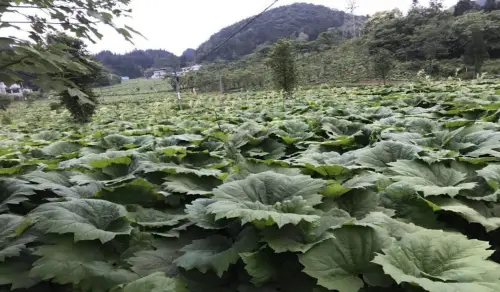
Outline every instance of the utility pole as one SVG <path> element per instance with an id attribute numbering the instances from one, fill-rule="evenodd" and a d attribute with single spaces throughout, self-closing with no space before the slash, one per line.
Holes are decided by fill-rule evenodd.
<path id="1" fill-rule="evenodd" d="M 351 29 L 351 33 L 352 37 L 357 37 L 358 35 L 357 23 L 355 13 L 358 7 L 357 0 L 346 0 L 346 9 L 351 15 L 351 19 L 348 21 L 347 30 Z"/>
<path id="2" fill-rule="evenodd" d="M 224 85 L 222 79 L 222 74 L 219 74 L 219 82 L 220 98 L 220 107 L 221 109 L 223 105 L 224 95 Z"/>
<path id="3" fill-rule="evenodd" d="M 224 93 L 224 87 L 222 79 L 222 74 L 219 74 L 219 86 L 221 97 Z"/>
<path id="4" fill-rule="evenodd" d="M 182 101 L 180 92 L 179 79 L 179 75 L 178 77 L 177 72 L 175 72 L 174 75 L 174 77 L 176 84 L 177 97 L 179 105 L 179 109 L 182 110 Z"/>

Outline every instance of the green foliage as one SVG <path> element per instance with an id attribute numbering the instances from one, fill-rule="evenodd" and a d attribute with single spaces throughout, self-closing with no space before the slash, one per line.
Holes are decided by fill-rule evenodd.
<path id="1" fill-rule="evenodd" d="M 390 72 L 393 67 L 393 56 L 391 52 L 385 49 L 379 49 L 376 51 L 371 55 L 372 61 L 373 70 L 375 75 L 376 76 L 382 79 L 385 85 Z"/>
<path id="2" fill-rule="evenodd" d="M 174 69 L 179 69 L 180 65 L 179 57 L 165 50 L 135 50 L 125 54 L 118 54 L 107 51 L 102 51 L 96 54 L 95 58 L 114 74 L 121 76 L 126 76 L 132 78 L 151 77 L 153 68 L 161 68 L 168 67 Z M 144 71 L 151 67 L 151 73 L 146 75 Z"/>
<path id="3" fill-rule="evenodd" d="M 121 77 L 115 74 L 108 72 L 104 69 L 102 69 L 97 78 L 93 84 L 91 84 L 95 87 L 103 87 L 116 85 L 121 83 L 122 82 Z"/>
<path id="4" fill-rule="evenodd" d="M 295 57 L 293 44 L 289 41 L 285 40 L 278 40 L 273 46 L 270 50 L 267 61 L 267 65 L 270 69 L 272 73 L 274 83 L 277 90 L 281 90 L 288 94 L 293 92 L 297 84 L 297 70 L 295 62 Z"/>
<path id="5" fill-rule="evenodd" d="M 127 15 L 130 11 L 125 8 L 131 0 L 102 1 L 80 1 L 64 0 L 60 1 L 48 0 L 13 0 L 3 1 L 0 10 L 0 17 L 4 18 L 4 15 L 15 15 L 20 17 L 22 21 L 26 21 L 30 24 L 29 28 L 23 28 L 33 42 L 29 42 L 16 37 L 3 37 L 0 43 L 0 74 L 3 82 L 10 84 L 21 81 L 27 76 L 33 76 L 28 78 L 30 82 L 42 88 L 46 91 L 54 90 L 58 91 L 75 87 L 72 81 L 64 77 L 64 73 L 68 71 L 76 71 L 89 73 L 88 68 L 76 60 L 69 58 L 60 58 L 66 53 L 63 47 L 51 46 L 43 39 L 45 35 L 58 32 L 62 30 L 74 33 L 78 39 L 94 41 L 94 38 L 103 38 L 96 27 L 96 23 L 103 23 L 112 27 L 129 41 L 132 37 L 131 32 L 136 32 L 128 26 L 120 27 L 113 24 L 113 18 Z M 17 6 L 31 6 L 35 9 L 43 9 L 46 13 L 44 17 L 22 12 L 28 8 L 17 8 Z M 2 22 L 2 28 L 9 28 L 17 30 L 21 30 L 20 26 L 7 22 Z M 46 22 L 60 22 L 61 25 L 50 25 Z M 83 92 L 78 90 L 74 93 L 85 96 Z"/>
<path id="6" fill-rule="evenodd" d="M 190 109 L 169 109 L 178 100 L 175 93 L 135 93 L 135 87 L 148 87 L 136 80 L 104 90 L 131 90 L 132 95 L 117 98 L 110 96 L 101 98 L 101 108 L 85 127 L 66 122 L 68 111 L 49 112 L 50 100 L 35 100 L 32 105 L 13 103 L 9 109 L 11 121 L 0 128 L 0 291 L 176 291 L 272 291 L 295 292 L 328 291 L 350 292 L 365 291 L 476 291 L 497 292 L 500 287 L 499 245 L 500 137 L 498 96 L 500 88 L 495 80 L 424 82 L 386 86 L 299 88 L 296 95 L 315 98 L 298 98 L 283 110 L 281 95 L 273 91 L 228 94 L 225 103 L 219 103 L 220 94 L 183 95 Z"/>
<path id="7" fill-rule="evenodd" d="M 0 94 L 0 110 L 1 110 L 5 111 L 10 105 L 12 101 L 12 97 L 6 94 Z"/>
<path id="8" fill-rule="evenodd" d="M 488 56 L 488 52 L 484 38 L 483 30 L 478 25 L 474 25 L 471 29 L 469 38 L 465 47 L 464 60 L 465 64 L 468 65 L 473 66 L 475 75 L 480 74 L 485 60 Z"/>
<path id="9" fill-rule="evenodd" d="M 90 58 L 90 53 L 86 51 L 86 46 L 82 41 L 63 34 L 58 35 L 52 35 L 48 36 L 48 42 L 51 48 L 58 47 L 72 59 L 86 68 L 86 71 L 74 70 L 69 70 L 64 73 L 63 77 L 72 82 L 75 88 L 66 89 L 58 93 L 61 102 L 69 111 L 74 119 L 79 122 L 88 122 L 94 113 L 97 105 L 97 97 L 90 87 L 97 82 L 102 74 L 103 68 L 97 63 Z"/>
<path id="10" fill-rule="evenodd" d="M 274 43 L 280 39 L 292 37 L 297 38 L 300 34 L 307 35 L 310 40 L 315 40 L 319 34 L 331 28 L 338 28 L 343 26 L 345 22 L 345 17 L 349 17 L 346 13 L 323 6 L 303 3 L 297 3 L 291 5 L 283 6 L 269 10 L 263 14 L 228 43 L 223 49 L 210 55 L 205 58 L 207 60 L 214 60 L 218 59 L 229 60 L 233 60 L 238 59 L 253 52 L 259 46 L 268 43 Z M 226 39 L 236 30 L 250 19 L 245 19 L 223 29 L 212 36 L 197 49 L 197 57 L 203 57 L 216 46 Z"/>

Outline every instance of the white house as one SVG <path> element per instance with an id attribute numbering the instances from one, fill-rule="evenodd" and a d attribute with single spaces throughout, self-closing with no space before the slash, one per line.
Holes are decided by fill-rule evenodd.
<path id="1" fill-rule="evenodd" d="M 200 70 L 200 68 L 203 66 L 201 65 L 192 65 L 194 66 L 186 67 L 182 68 L 182 72 L 185 73 L 192 72 Z"/>
<path id="2" fill-rule="evenodd" d="M 165 68 L 160 68 L 162 69 L 158 69 L 154 71 L 153 72 L 153 76 L 152 74 L 151 79 L 161 79 L 165 77 L 166 76 L 171 74 L 169 69 Z"/>
<path id="3" fill-rule="evenodd" d="M 12 96 L 23 97 L 24 93 L 32 92 L 32 90 L 28 88 L 23 88 L 21 85 L 17 84 L 13 84 L 10 86 L 5 85 L 5 83 L 4 82 L 0 82 L 0 94 L 7 94 Z"/>
<path id="4" fill-rule="evenodd" d="M 128 80 L 131 79 L 127 76 L 121 76 L 121 80 Z"/>

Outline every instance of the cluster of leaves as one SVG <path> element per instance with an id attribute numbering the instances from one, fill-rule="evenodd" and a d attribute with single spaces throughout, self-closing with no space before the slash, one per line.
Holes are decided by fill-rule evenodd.
<path id="1" fill-rule="evenodd" d="M 188 110 L 172 112 L 166 105 L 165 96 L 121 100 L 120 105 L 105 101 L 87 127 L 75 127 L 61 121 L 67 117 L 65 112 L 50 114 L 40 110 L 49 102 L 36 100 L 36 107 L 12 109 L 12 123 L 1 128 L 0 160 L 0 289 L 34 291 L 336 291 L 344 292 L 368 291 L 500 291 L 500 279 L 498 257 L 500 214 L 498 195 L 500 188 L 500 87 L 494 84 L 476 83 L 459 84 L 450 82 L 425 85 L 298 91 L 285 112 L 278 94 L 261 92 L 252 98 L 233 94 L 245 104 L 219 104 L 209 95 L 197 95 L 199 103 Z M 299 98 L 314 93 L 317 98 Z M 166 102 L 176 102 L 173 94 Z"/>
<path id="2" fill-rule="evenodd" d="M 130 0 L 101 1 L 43 0 L 10 0 L 1 2 L 0 9 L 0 15 L 2 22 L 0 29 L 4 35 L 13 34 L 17 36 L 0 37 L 0 79 L 7 84 L 18 82 L 28 82 L 47 91 L 52 90 L 60 91 L 72 88 L 72 96 L 85 96 L 84 92 L 80 91 L 71 79 L 66 78 L 64 74 L 68 72 L 74 72 L 91 73 L 91 69 L 73 58 L 67 57 L 67 48 L 51 44 L 48 40 L 44 39 L 47 34 L 59 33 L 63 30 L 71 33 L 79 39 L 94 41 L 103 37 L 97 29 L 97 24 L 101 23 L 112 27 L 126 39 L 130 41 L 132 37 L 131 33 L 136 33 L 133 29 L 127 26 L 123 27 L 114 26 L 113 20 L 117 17 L 127 16 L 130 11 L 126 6 L 130 4 Z M 22 37 L 21 31 L 28 34 L 29 41 Z"/>

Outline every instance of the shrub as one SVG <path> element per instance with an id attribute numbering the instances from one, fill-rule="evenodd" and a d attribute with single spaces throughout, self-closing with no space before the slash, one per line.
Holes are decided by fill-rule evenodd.
<path id="1" fill-rule="evenodd" d="M 8 95 L 4 94 L 0 94 L 0 110 L 6 110 L 8 108 L 12 101 L 12 98 Z"/>
<path id="2" fill-rule="evenodd" d="M 63 105 L 59 102 L 51 102 L 49 105 L 51 111 L 54 111 L 60 109 L 62 106 Z"/>

